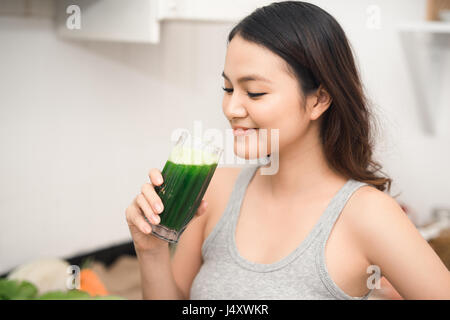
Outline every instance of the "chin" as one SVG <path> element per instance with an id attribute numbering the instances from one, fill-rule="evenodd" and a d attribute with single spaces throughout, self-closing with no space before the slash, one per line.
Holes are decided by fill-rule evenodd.
<path id="1" fill-rule="evenodd" d="M 270 150 L 261 155 L 258 152 L 258 148 L 250 148 L 246 147 L 245 150 L 238 148 L 236 144 L 234 146 L 234 153 L 236 157 L 241 158 L 247 160 L 258 159 L 264 157 L 269 157 L 270 155 Z"/>
<path id="2" fill-rule="evenodd" d="M 234 153 L 237 157 L 242 159 L 249 160 L 258 159 L 268 157 L 271 153 L 271 148 L 270 143 L 267 138 L 259 133 L 258 135 L 247 136 L 243 137 L 235 137 L 234 142 Z M 265 146 L 265 148 L 261 148 L 261 146 Z"/>
<path id="3" fill-rule="evenodd" d="M 247 160 L 257 159 L 260 157 L 255 156 L 251 156 L 247 153 L 244 154 L 238 153 L 235 152 L 236 157 Z"/>

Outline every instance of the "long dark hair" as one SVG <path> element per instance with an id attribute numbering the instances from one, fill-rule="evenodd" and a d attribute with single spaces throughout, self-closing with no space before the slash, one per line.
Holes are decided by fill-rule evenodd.
<path id="1" fill-rule="evenodd" d="M 322 115 L 320 135 L 327 161 L 335 170 L 349 178 L 368 183 L 382 191 L 390 189 L 392 180 L 388 176 L 380 175 L 381 165 L 372 159 L 374 142 L 371 136 L 371 113 L 369 109 L 369 102 L 365 95 L 349 42 L 339 23 L 327 12 L 313 4 L 297 1 L 285 1 L 258 8 L 238 23 L 229 33 L 228 44 L 236 34 L 248 41 L 264 46 L 285 60 L 289 69 L 297 79 L 304 94 L 307 95 L 318 89 L 320 85 L 332 96 L 332 104 Z"/>

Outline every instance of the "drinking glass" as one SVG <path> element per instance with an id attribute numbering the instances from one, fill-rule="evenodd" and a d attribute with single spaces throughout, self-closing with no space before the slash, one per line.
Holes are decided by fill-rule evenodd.
<path id="1" fill-rule="evenodd" d="M 151 224 L 152 230 L 151 234 L 170 243 L 177 243 L 180 237 L 195 214 L 208 187 L 223 151 L 223 149 L 212 144 L 211 139 L 207 141 L 203 141 L 199 138 L 190 136 L 185 130 L 172 149 L 169 158 L 166 162 L 162 171 L 163 181 L 162 185 L 153 187 L 162 201 L 164 208 L 163 212 L 159 214 L 161 220 L 159 224 L 155 225 Z"/>

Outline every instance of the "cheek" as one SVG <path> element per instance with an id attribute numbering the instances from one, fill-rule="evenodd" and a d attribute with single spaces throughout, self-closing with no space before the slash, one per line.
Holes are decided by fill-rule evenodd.
<path id="1" fill-rule="evenodd" d="M 301 138 L 305 133 L 307 131 L 308 123 L 307 119 L 303 112 L 301 112 L 301 106 L 294 106 L 293 108 L 289 108 L 290 110 L 286 112 L 284 117 L 280 121 L 280 126 L 278 142 L 278 147 L 281 151 L 286 146 L 294 144 L 302 138 Z"/>
<path id="2" fill-rule="evenodd" d="M 260 100 L 253 103 L 249 104 L 247 109 L 251 118 L 256 125 L 261 128 L 278 128 L 284 120 L 284 114 L 286 114 L 287 108 L 283 103 L 278 96 L 272 94 L 266 98 Z"/>
<path id="3" fill-rule="evenodd" d="M 301 106 L 296 97 L 287 98 L 281 94 L 268 99 L 260 105 L 250 109 L 252 118 L 259 127 L 270 129 L 279 129 L 279 136 L 280 140 L 294 136 L 297 136 L 304 128 L 306 119 Z"/>

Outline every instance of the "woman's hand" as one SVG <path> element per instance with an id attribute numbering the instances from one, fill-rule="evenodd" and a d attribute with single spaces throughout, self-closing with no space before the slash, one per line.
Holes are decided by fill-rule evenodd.
<path id="1" fill-rule="evenodd" d="M 157 225 L 160 221 L 159 213 L 163 212 L 164 207 L 161 199 L 155 191 L 154 186 L 160 186 L 163 182 L 163 178 L 161 173 L 157 168 L 152 168 L 149 173 L 150 183 L 145 183 L 141 188 L 141 193 L 137 195 L 130 206 L 126 210 L 126 218 L 134 244 L 136 251 L 143 252 L 156 252 L 168 247 L 168 242 L 151 235 L 151 225 L 144 219 L 144 215 L 152 224 Z M 206 210 L 207 204 L 203 199 L 193 219 L 203 214 Z"/>

